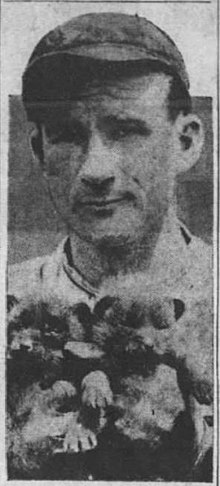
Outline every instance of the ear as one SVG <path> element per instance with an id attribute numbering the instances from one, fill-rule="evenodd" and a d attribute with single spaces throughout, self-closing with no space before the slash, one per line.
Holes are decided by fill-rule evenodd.
<path id="1" fill-rule="evenodd" d="M 43 170 L 45 169 L 44 164 L 44 157 L 43 146 L 42 131 L 40 125 L 35 124 L 31 127 L 29 137 L 31 149 L 34 157 L 40 165 Z"/>
<path id="2" fill-rule="evenodd" d="M 175 156 L 174 165 L 177 173 L 186 171 L 190 169 L 198 160 L 200 156 L 202 149 L 204 141 L 204 133 L 202 123 L 198 116 L 194 114 L 189 114 L 185 116 L 181 113 L 176 120 L 174 126 L 174 152 Z"/>
<path id="3" fill-rule="evenodd" d="M 175 328 L 174 327 L 176 323 L 182 316 L 185 311 L 185 305 L 183 301 L 179 299 L 175 298 L 174 299 L 168 296 L 163 297 L 158 297 L 153 300 L 151 304 L 150 311 L 150 315 L 151 321 L 154 327 L 157 329 Z"/>

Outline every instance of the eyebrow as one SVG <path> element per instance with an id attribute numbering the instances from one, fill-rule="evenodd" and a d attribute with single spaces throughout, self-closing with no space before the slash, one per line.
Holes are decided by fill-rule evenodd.
<path id="1" fill-rule="evenodd" d="M 101 121 L 100 124 L 104 122 L 104 123 L 108 124 L 117 124 L 121 126 L 134 126 L 140 134 L 147 135 L 152 132 L 150 128 L 146 123 L 145 121 L 138 118 L 135 118 L 118 115 L 111 115 L 109 116 L 104 116 Z"/>
<path id="2" fill-rule="evenodd" d="M 51 136 L 55 133 L 62 133 L 64 129 L 68 128 L 71 129 L 71 128 L 80 130 L 85 131 L 85 129 L 89 129 L 83 122 L 75 118 L 74 118 L 70 120 L 67 119 L 63 121 L 63 119 L 61 124 L 59 119 L 57 121 L 53 123 L 54 122 L 45 123 L 45 129 L 47 136 Z"/>

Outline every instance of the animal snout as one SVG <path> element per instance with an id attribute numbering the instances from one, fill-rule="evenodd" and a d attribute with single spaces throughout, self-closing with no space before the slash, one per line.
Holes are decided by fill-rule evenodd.
<path id="1" fill-rule="evenodd" d="M 30 341 L 29 340 L 22 342 L 20 345 L 20 350 L 25 352 L 29 352 L 33 350 L 33 343 Z"/>

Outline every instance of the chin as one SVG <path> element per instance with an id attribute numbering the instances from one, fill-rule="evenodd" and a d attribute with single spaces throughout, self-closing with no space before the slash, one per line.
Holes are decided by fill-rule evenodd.
<path id="1" fill-rule="evenodd" d="M 126 232 L 112 232 L 108 231 L 110 232 L 101 232 L 93 233 L 91 236 L 91 241 L 98 247 L 103 250 L 108 248 L 117 250 L 116 249 L 120 250 L 124 253 L 126 248 L 130 247 L 131 245 L 136 243 L 141 239 L 141 235 L 138 235 L 136 231 L 136 233 Z"/>
<path id="2" fill-rule="evenodd" d="M 99 248 L 104 250 L 108 248 L 117 250 L 116 249 L 120 250 L 124 252 L 125 251 L 125 247 L 127 247 L 129 240 L 129 236 L 108 234 L 100 238 L 95 240 L 95 242 Z"/>
<path id="3" fill-rule="evenodd" d="M 91 217 L 90 219 L 78 218 L 71 221 L 71 232 L 78 234 L 82 240 L 92 243 L 100 247 L 120 247 L 141 241 L 143 237 L 143 229 L 145 226 L 145 222 L 143 217 L 137 217 L 139 216 L 136 211 L 129 211 L 129 215 L 127 211 L 120 214 L 117 212 L 113 215 L 109 215 L 105 217 L 101 215 L 98 217 Z"/>

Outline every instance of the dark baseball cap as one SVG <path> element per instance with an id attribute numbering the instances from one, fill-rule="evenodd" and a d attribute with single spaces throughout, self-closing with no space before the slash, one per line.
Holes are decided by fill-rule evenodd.
<path id="1" fill-rule="evenodd" d="M 119 13 L 92 13 L 73 18 L 45 35 L 36 46 L 29 60 L 23 75 L 23 100 L 25 105 L 33 105 L 37 103 L 51 101 L 59 99 L 65 99 L 71 94 L 76 93 L 82 82 L 82 78 L 89 80 L 91 74 L 98 71 L 103 72 L 103 66 L 109 65 L 113 71 L 113 66 L 129 65 L 134 67 L 140 64 L 145 66 L 155 63 L 159 63 L 163 70 L 177 76 L 182 82 L 186 89 L 189 89 L 189 79 L 182 55 L 173 41 L 165 32 L 148 20 L 137 15 L 130 15 Z"/>

